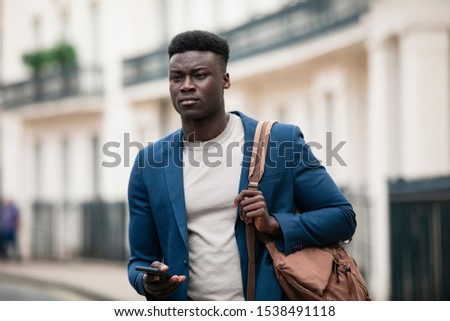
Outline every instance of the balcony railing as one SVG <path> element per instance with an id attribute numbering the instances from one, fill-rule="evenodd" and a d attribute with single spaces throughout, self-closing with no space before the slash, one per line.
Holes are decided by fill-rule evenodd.
<path id="1" fill-rule="evenodd" d="M 85 95 L 96 95 L 101 93 L 103 88 L 101 71 L 97 69 L 84 70 L 80 69 L 72 69 L 42 76 L 38 78 L 36 77 L 29 80 L 4 86 L 2 89 L 2 102 L 5 108 L 9 108 L 31 104 L 57 100 L 70 97 Z"/>
<path id="2" fill-rule="evenodd" d="M 163 78 L 167 75 L 167 68 L 168 56 L 166 46 L 165 48 L 140 56 L 125 60 L 123 64 L 124 72 L 124 78 L 123 82 L 125 86 L 127 86 Z"/>
<path id="3" fill-rule="evenodd" d="M 286 7 L 279 11 L 271 15 L 250 22 L 242 26 L 223 33 L 221 34 L 229 41 L 231 48 L 231 53 L 230 57 L 235 60 L 240 59 L 313 38 L 352 24 L 356 23 L 362 14 L 366 12 L 368 8 L 369 0 L 310 0 Z"/>
<path id="4" fill-rule="evenodd" d="M 253 20 L 239 27 L 220 33 L 229 41 L 231 49 L 230 61 L 244 58 L 307 40 L 355 23 L 368 9 L 370 0 L 309 0 L 307 1 L 291 1 L 295 4 L 286 7 L 275 13 L 262 18 Z M 123 64 L 124 72 L 124 85 L 127 86 L 163 78 L 167 76 L 167 45 L 162 48 L 148 54 L 125 60 Z"/>

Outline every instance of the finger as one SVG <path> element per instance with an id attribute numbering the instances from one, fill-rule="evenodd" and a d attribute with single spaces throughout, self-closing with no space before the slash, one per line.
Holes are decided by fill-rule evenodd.
<path id="1" fill-rule="evenodd" d="M 167 271 L 169 268 L 169 266 L 168 266 L 163 263 L 158 261 L 154 261 L 151 265 L 151 267 L 156 268 L 159 270 L 163 271 Z"/>
<path id="2" fill-rule="evenodd" d="M 266 216 L 266 212 L 267 212 L 265 208 L 260 206 L 255 206 L 245 211 L 245 216 L 250 218 L 261 217 Z"/>
<path id="3" fill-rule="evenodd" d="M 242 208 L 243 207 L 240 207 L 239 212 L 239 216 L 242 221 L 245 221 L 245 214 Z"/>
<path id="4" fill-rule="evenodd" d="M 158 297 L 165 297 L 177 288 L 186 278 L 185 276 L 172 276 L 172 278 L 168 280 L 164 283 L 158 284 L 160 285 L 152 284 L 149 288 L 150 292 L 154 295 Z"/>
<path id="5" fill-rule="evenodd" d="M 246 213 L 260 209 L 266 210 L 267 206 L 264 198 L 256 197 L 253 199 L 246 200 L 241 203 L 241 207 L 244 213 Z"/>
<path id="6" fill-rule="evenodd" d="M 233 208 L 237 208 L 239 204 L 242 200 L 243 199 L 240 194 L 235 198 L 233 205 Z"/>
<path id="7" fill-rule="evenodd" d="M 165 289 L 155 288 L 151 288 L 149 292 L 156 297 L 160 299 L 163 299 L 169 295 L 174 289 Z"/>
<path id="8" fill-rule="evenodd" d="M 249 224 L 253 223 L 253 219 L 246 214 L 245 213 L 242 219 L 244 222 L 244 223 Z"/>
<path id="9" fill-rule="evenodd" d="M 146 284 L 150 284 L 161 283 L 165 281 L 166 280 L 158 276 L 154 275 L 144 274 L 143 279 L 143 280 Z"/>
<path id="10" fill-rule="evenodd" d="M 240 206 L 247 212 L 250 210 L 252 210 L 260 207 L 265 208 L 266 206 L 265 198 L 257 196 L 256 197 L 249 199 L 247 199 L 241 202 Z"/>
<path id="11" fill-rule="evenodd" d="M 264 207 L 265 205 L 265 199 L 262 194 L 260 194 L 252 197 L 246 198 L 245 199 L 241 201 L 240 205 L 245 208 L 246 207 L 252 204 L 263 204 Z"/>
<path id="12" fill-rule="evenodd" d="M 248 197 L 253 197 L 262 193 L 261 191 L 257 190 L 243 190 L 239 193 L 238 197 L 244 199 Z"/>
<path id="13" fill-rule="evenodd" d="M 252 211 L 247 212 L 246 215 L 246 219 L 253 221 L 255 219 L 262 219 L 266 217 L 266 213 L 264 209 L 260 208 L 257 209 Z"/>
<path id="14" fill-rule="evenodd" d="M 237 196 L 234 201 L 234 207 L 237 207 L 240 202 L 247 197 L 248 197 L 247 191 L 250 191 L 248 190 L 244 190 L 240 192 Z"/>
<path id="15" fill-rule="evenodd" d="M 161 279 L 157 282 L 153 282 L 147 283 L 153 287 L 155 287 L 163 289 L 170 287 L 173 284 L 175 284 L 183 282 L 186 278 L 185 276 L 179 276 L 175 275 L 168 279 Z M 151 280 L 151 275 L 150 278 Z"/>
<path id="16" fill-rule="evenodd" d="M 269 214 L 265 206 L 256 206 L 246 210 L 243 218 L 244 222 L 248 224 L 257 222 L 254 220 L 266 220 L 269 218 Z"/>
<path id="17" fill-rule="evenodd" d="M 262 193 L 260 191 L 248 190 L 242 190 L 235 199 L 234 202 L 233 207 L 235 207 L 236 208 L 244 199 L 249 198 Z"/>
<path id="18" fill-rule="evenodd" d="M 169 293 L 173 291 L 175 287 L 174 286 L 173 284 L 169 284 L 165 286 L 162 285 L 164 284 L 155 285 L 157 284 L 150 284 L 152 285 L 147 285 L 147 288 L 150 293 L 154 295 L 159 297 L 163 296 L 167 296 Z"/>
<path id="19" fill-rule="evenodd" d="M 148 284 L 150 289 L 152 289 L 153 292 L 158 291 L 166 291 L 172 287 L 173 285 L 172 281 L 169 279 L 165 279 L 167 280 L 161 280 L 161 282 L 155 282 Z"/>

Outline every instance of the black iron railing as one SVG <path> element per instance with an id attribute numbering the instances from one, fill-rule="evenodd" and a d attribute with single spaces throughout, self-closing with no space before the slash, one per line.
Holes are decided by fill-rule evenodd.
<path id="1" fill-rule="evenodd" d="M 123 64 L 123 69 L 124 75 L 123 82 L 125 86 L 127 86 L 145 82 L 163 78 L 167 75 L 167 66 L 168 58 L 167 49 L 165 48 L 144 55 L 125 60 Z"/>
<path id="2" fill-rule="evenodd" d="M 102 79 L 102 74 L 101 70 L 97 69 L 81 70 L 83 69 L 76 69 L 66 70 L 37 77 L 37 76 L 25 81 L 7 85 L 2 87 L 2 103 L 6 108 L 10 108 L 30 104 L 43 102 L 81 95 L 93 95 L 101 93 L 103 88 Z"/>
<path id="3" fill-rule="evenodd" d="M 299 2 L 293 5 L 288 6 L 273 14 L 257 20 L 252 21 L 242 26 L 223 33 L 222 34 L 229 42 L 231 46 L 231 59 L 236 60 L 261 53 L 316 37 L 337 29 L 357 22 L 361 15 L 367 11 L 369 0 L 310 0 L 303 2 Z"/>
<path id="4" fill-rule="evenodd" d="M 219 33 L 229 41 L 231 49 L 230 61 L 240 59 L 311 39 L 346 26 L 356 23 L 363 14 L 367 12 L 370 0 L 310 0 L 306 1 L 292 1 L 290 5 L 275 13 L 262 18 L 253 20 L 239 27 Z M 127 86 L 160 79 L 167 76 L 167 50 L 165 45 L 160 49 L 145 55 L 128 59 L 123 62 L 124 74 L 123 84 Z"/>

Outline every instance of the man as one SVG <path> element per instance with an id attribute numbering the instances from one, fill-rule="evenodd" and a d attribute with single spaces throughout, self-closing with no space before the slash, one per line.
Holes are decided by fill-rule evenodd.
<path id="1" fill-rule="evenodd" d="M 274 125 L 270 137 L 271 143 L 265 172 L 260 184 L 260 191 L 247 190 L 250 152 L 252 143 L 257 121 L 239 112 L 226 113 L 223 91 L 231 85 L 227 67 L 229 48 L 226 40 L 212 33 L 201 31 L 188 31 L 174 37 L 169 46 L 169 90 L 173 106 L 180 116 L 182 128 L 141 150 L 138 155 L 130 176 L 128 196 L 130 213 L 129 236 L 131 254 L 128 267 L 129 280 L 133 287 L 149 300 L 163 299 L 172 300 L 242 300 L 246 299 L 247 257 L 245 230 L 245 224 L 254 224 L 257 230 L 271 235 L 281 250 L 288 254 L 303 248 L 349 239 L 355 231 L 356 223 L 352 207 L 307 146 L 298 127 L 278 123 Z M 256 300 L 283 300 L 285 297 L 275 277 L 269 254 L 261 242 L 257 241 L 256 258 Z M 138 265 L 151 266 L 171 274 L 170 278 L 148 275 L 134 270 Z M 239 215 L 239 209 L 243 214 L 243 221 Z"/>
<path id="2" fill-rule="evenodd" d="M 0 227 L 0 235 L 2 236 L 4 244 L 3 243 L 4 248 L 3 249 L 5 254 L 7 258 L 20 259 L 19 248 L 17 242 L 17 233 L 19 226 L 19 220 L 20 214 L 19 209 L 12 200 L 8 199 L 7 198 L 2 209 Z"/>

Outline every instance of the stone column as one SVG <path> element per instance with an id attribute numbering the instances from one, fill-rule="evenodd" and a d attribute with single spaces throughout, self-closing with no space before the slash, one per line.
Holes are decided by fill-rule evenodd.
<path id="1" fill-rule="evenodd" d="M 368 138 L 367 142 L 368 162 L 367 166 L 368 176 L 369 215 L 370 233 L 370 257 L 371 267 L 367 276 L 370 289 L 375 300 L 388 300 L 390 293 L 390 254 L 389 221 L 388 188 L 388 175 L 390 163 L 389 144 L 392 135 L 389 134 L 388 116 L 391 109 L 395 108 L 396 98 L 397 93 L 391 89 L 396 87 L 396 76 L 397 64 L 395 39 L 370 39 L 367 45 L 368 55 L 368 93 L 369 97 L 368 120 Z"/>
<path id="2" fill-rule="evenodd" d="M 400 41 L 400 59 L 401 94 L 400 127 L 401 138 L 400 151 L 401 158 L 400 175 L 406 179 L 422 177 L 446 175 L 450 172 L 450 107 L 449 92 L 450 86 L 449 75 L 450 71 L 449 44 L 450 39 L 448 30 L 423 26 L 411 26 L 402 33 Z"/>

